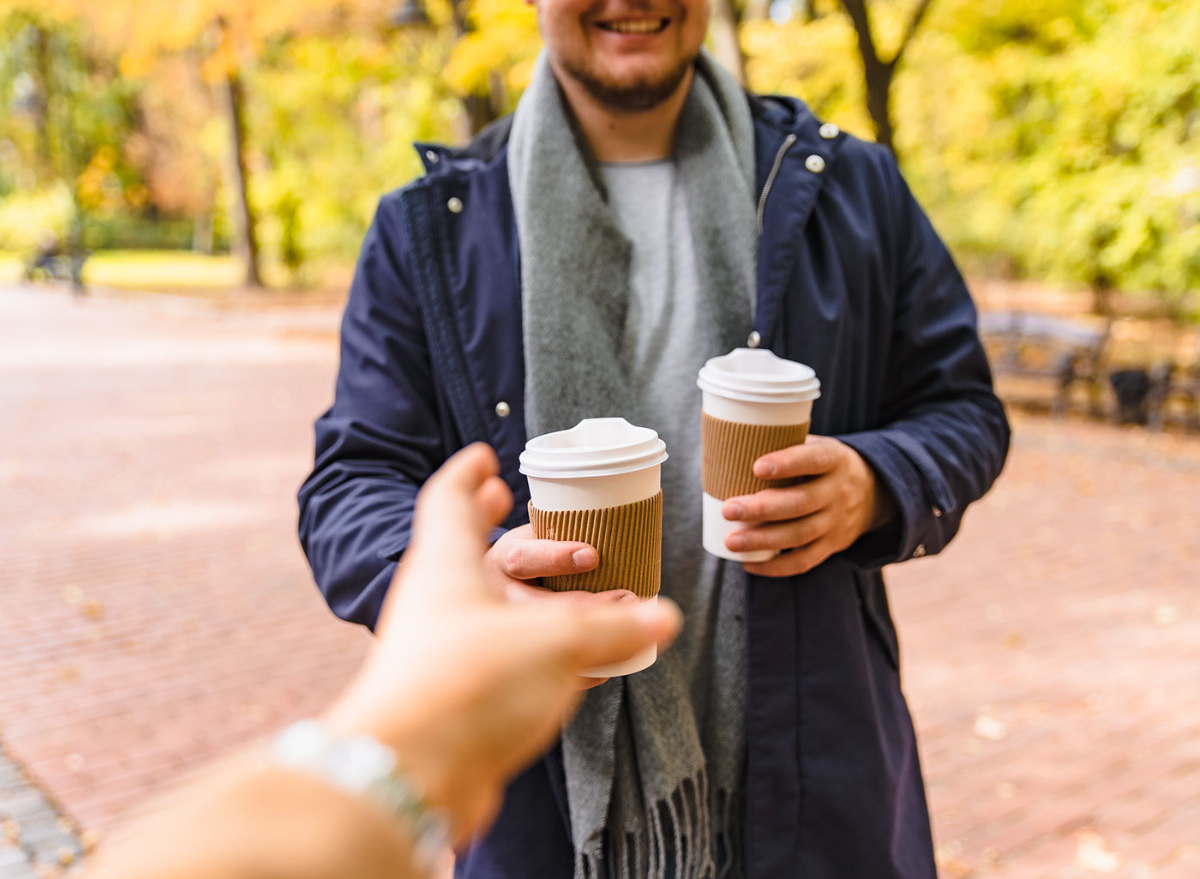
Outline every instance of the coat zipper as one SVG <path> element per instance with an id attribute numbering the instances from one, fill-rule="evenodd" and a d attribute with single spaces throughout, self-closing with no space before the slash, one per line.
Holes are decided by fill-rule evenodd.
<path id="1" fill-rule="evenodd" d="M 759 200 L 757 211 L 757 225 L 759 236 L 763 234 L 764 215 L 766 202 L 774 181 L 778 173 L 785 154 L 797 140 L 797 136 L 793 133 L 788 135 L 778 151 Z"/>

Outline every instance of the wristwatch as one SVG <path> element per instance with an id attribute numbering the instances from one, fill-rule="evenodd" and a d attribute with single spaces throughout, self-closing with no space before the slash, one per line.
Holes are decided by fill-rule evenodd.
<path id="1" fill-rule="evenodd" d="M 344 792 L 374 800 L 403 823 L 414 834 L 414 858 L 419 868 L 431 873 L 450 844 L 449 822 L 441 812 L 428 806 L 418 785 L 402 773 L 396 754 L 392 749 L 370 736 L 339 736 L 332 733 L 316 720 L 308 719 L 296 722 L 279 733 L 271 742 L 269 750 L 274 761 L 284 768 L 316 776 Z"/>

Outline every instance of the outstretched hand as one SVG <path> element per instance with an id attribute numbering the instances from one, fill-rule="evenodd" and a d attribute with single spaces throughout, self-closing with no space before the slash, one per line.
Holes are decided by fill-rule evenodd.
<path id="1" fill-rule="evenodd" d="M 496 570 L 485 567 L 486 536 L 511 509 L 512 495 L 498 475 L 498 462 L 492 449 L 478 443 L 456 454 L 429 480 L 418 498 L 413 541 L 399 566 L 380 619 L 377 643 L 357 677 L 327 716 L 328 724 L 345 732 L 369 732 L 396 749 L 406 770 L 424 785 L 433 804 L 447 810 L 458 842 L 492 820 L 505 782 L 549 745 L 580 698 L 578 682 L 581 670 L 626 660 L 653 643 L 666 647 L 682 625 L 678 608 L 666 598 L 654 604 L 631 601 L 565 599 L 516 602 L 492 581 Z M 535 556 L 541 547 L 516 549 L 517 537 L 509 539 L 507 573 L 543 570 Z"/>

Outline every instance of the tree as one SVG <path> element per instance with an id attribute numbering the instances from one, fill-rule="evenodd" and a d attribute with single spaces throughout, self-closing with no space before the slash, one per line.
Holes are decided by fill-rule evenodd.
<path id="1" fill-rule="evenodd" d="M 877 142 L 894 150 L 894 126 L 891 108 L 891 90 L 896 71 L 933 1 L 919 0 L 899 43 L 888 61 L 881 58 L 871 26 L 871 19 L 866 0 L 841 0 L 853 23 L 865 78 L 867 108 L 874 123 Z"/>
<path id="2" fill-rule="evenodd" d="M 232 212 L 234 249 L 244 268 L 244 284 L 254 289 L 262 286 L 255 211 L 250 198 L 248 178 L 246 103 L 245 90 L 228 23 L 223 17 L 218 17 L 215 30 L 221 53 L 227 59 L 219 71 L 220 80 L 216 86 L 227 127 L 229 140 L 228 159 L 228 174 L 233 204 Z"/>
<path id="3" fill-rule="evenodd" d="M 383 9 L 373 0 L 293 0 L 285 4 L 256 0 L 169 0 L 143 4 L 95 3 L 84 0 L 59 0 L 54 6 L 61 16 L 85 19 L 102 39 L 121 52 L 123 72 L 132 78 L 149 72 L 158 58 L 181 52 L 198 52 L 206 78 L 215 88 L 228 132 L 227 178 L 233 205 L 234 250 L 242 257 L 246 287 L 261 286 L 260 254 L 257 239 L 258 213 L 252 197 L 251 165 L 247 153 L 251 135 L 247 124 L 244 58 L 259 54 L 267 42 L 309 32 L 343 32 L 346 28 L 363 27 L 383 19 Z"/>
<path id="4" fill-rule="evenodd" d="M 738 12 L 732 0 L 713 0 L 710 24 L 715 56 L 727 70 L 731 72 L 740 84 L 746 84 L 745 60 L 740 46 L 739 35 L 740 25 Z"/>

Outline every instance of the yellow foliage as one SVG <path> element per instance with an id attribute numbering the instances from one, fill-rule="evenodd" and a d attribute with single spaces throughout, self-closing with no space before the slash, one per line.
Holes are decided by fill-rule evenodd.
<path id="1" fill-rule="evenodd" d="M 518 94 L 527 85 L 532 72 L 532 63 L 541 46 L 535 9 L 517 0 L 472 0 L 467 14 L 471 30 L 455 43 L 443 74 L 448 85 L 459 94 L 483 94 L 487 92 L 490 77 L 494 72 L 504 76 L 507 87 Z"/>

